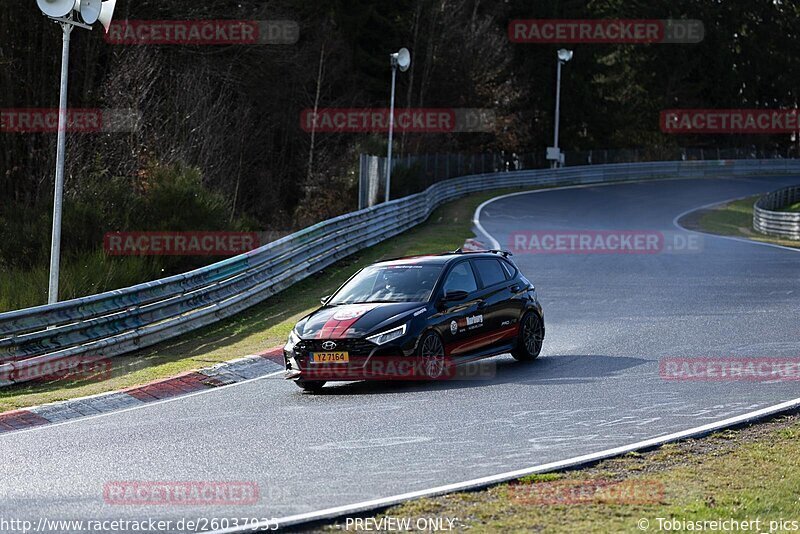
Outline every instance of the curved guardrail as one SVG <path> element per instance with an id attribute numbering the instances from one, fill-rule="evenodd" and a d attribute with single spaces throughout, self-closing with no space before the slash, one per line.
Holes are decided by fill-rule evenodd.
<path id="1" fill-rule="evenodd" d="M 754 204 L 753 217 L 753 228 L 763 234 L 787 238 L 794 240 L 800 240 L 800 213 L 785 212 L 775 211 L 800 201 L 800 184 L 774 191 L 762 197 Z"/>
<path id="2" fill-rule="evenodd" d="M 110 357 L 134 351 L 189 332 L 238 313 L 343 258 L 400 233 L 426 220 L 434 209 L 445 202 L 474 192 L 502 188 L 565 184 L 582 184 L 650 179 L 737 176 L 764 174 L 800 174 L 800 160 L 723 160 L 718 161 L 664 162 L 604 165 L 473 175 L 440 182 L 420 193 L 321 222 L 250 252 L 183 274 L 127 288 L 63 302 L 0 314 L 0 386 L 36 378 L 38 369 L 58 364 L 67 369 L 85 359 Z"/>

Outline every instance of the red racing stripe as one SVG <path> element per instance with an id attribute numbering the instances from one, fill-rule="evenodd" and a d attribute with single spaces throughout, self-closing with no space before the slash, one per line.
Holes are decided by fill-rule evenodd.
<path id="1" fill-rule="evenodd" d="M 483 345 L 489 345 L 507 337 L 515 337 L 518 333 L 519 324 L 516 324 L 511 326 L 505 327 L 459 343 L 453 343 L 446 346 L 446 354 L 451 355 L 458 354 L 479 348 Z"/>
<path id="2" fill-rule="evenodd" d="M 339 339 L 343 337 L 348 329 L 354 325 L 360 318 L 378 305 L 373 304 L 371 305 L 354 305 L 338 311 L 329 319 L 326 322 L 317 334 L 317 339 Z"/>

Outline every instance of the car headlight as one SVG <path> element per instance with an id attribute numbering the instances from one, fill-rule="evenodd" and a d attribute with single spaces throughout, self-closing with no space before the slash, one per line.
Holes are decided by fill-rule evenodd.
<path id="1" fill-rule="evenodd" d="M 292 350 L 295 345 L 301 341 L 301 339 L 294 329 L 292 329 L 288 340 L 284 348 L 288 351 Z"/>
<path id="2" fill-rule="evenodd" d="M 375 335 L 369 336 L 366 339 L 369 341 L 378 345 L 382 345 L 405 335 L 407 329 L 407 325 L 403 325 L 395 328 Z"/>

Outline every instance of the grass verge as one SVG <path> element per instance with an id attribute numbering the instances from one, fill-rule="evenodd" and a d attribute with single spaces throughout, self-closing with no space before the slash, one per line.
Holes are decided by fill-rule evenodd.
<path id="1" fill-rule="evenodd" d="M 436 210 L 426 222 L 385 242 L 356 253 L 240 314 L 216 324 L 132 354 L 113 358 L 111 377 L 101 381 L 88 377 L 61 380 L 51 383 L 23 384 L 0 389 L 0 412 L 62 400 L 107 392 L 141 384 L 259 352 L 284 343 L 297 320 L 318 306 L 320 297 L 331 293 L 356 270 L 382 258 L 453 250 L 461 246 L 467 238 L 472 237 L 471 220 L 477 206 L 484 201 L 504 193 L 531 189 L 532 188 L 489 191 L 471 195 L 446 204 Z"/>
<path id="2" fill-rule="evenodd" d="M 776 237 L 768 236 L 755 232 L 752 227 L 753 213 L 753 205 L 761 195 L 756 195 L 716 206 L 708 209 L 698 210 L 687 215 L 678 222 L 686 228 L 721 235 L 739 237 L 757 241 L 791 247 L 800 248 L 800 242 Z"/>
<path id="3" fill-rule="evenodd" d="M 157 261 L 164 257 L 143 257 L 139 256 L 109 257 L 102 250 L 86 254 L 79 259 L 67 257 L 62 260 L 59 293 L 63 300 L 71 299 L 126 287 L 165 276 L 161 266 Z M 11 268 L 0 266 L 0 313 L 46 304 L 49 280 L 49 264 L 32 268 Z"/>
<path id="4" fill-rule="evenodd" d="M 669 444 L 648 452 L 630 454 L 574 471 L 531 476 L 511 484 L 502 484 L 483 491 L 460 493 L 413 501 L 389 509 L 374 518 L 457 518 L 454 531 L 485 532 L 584 532 L 589 533 L 665 531 L 683 532 L 701 530 L 696 528 L 666 528 L 664 521 L 762 520 L 758 532 L 786 532 L 800 530 L 800 415 L 780 416 L 758 425 L 716 433 L 707 437 Z M 341 521 L 316 530 L 326 532 L 346 529 L 346 521 Z M 785 524 L 783 530 L 770 527 L 770 521 L 795 521 L 794 528 Z M 730 523 L 726 529 L 720 525 L 714 530 L 706 526 L 705 531 L 736 532 Z"/>

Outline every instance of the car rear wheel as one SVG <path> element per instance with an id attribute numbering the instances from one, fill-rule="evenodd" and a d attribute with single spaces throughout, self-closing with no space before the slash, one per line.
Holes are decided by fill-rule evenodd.
<path id="1" fill-rule="evenodd" d="M 314 381 L 300 380 L 296 380 L 295 384 L 299 387 L 305 392 L 313 393 L 318 392 L 322 389 L 326 382 L 324 381 Z"/>
<path id="2" fill-rule="evenodd" d="M 541 351 L 545 333 L 543 321 L 536 312 L 527 312 L 521 320 L 519 336 L 516 347 L 511 353 L 514 358 L 519 361 L 533 361 L 538 357 Z"/>
<path id="3" fill-rule="evenodd" d="M 436 379 L 441 377 L 445 369 L 445 355 L 444 346 L 440 337 L 435 332 L 429 332 L 423 337 L 418 350 L 422 372 L 427 377 L 431 379 Z"/>

